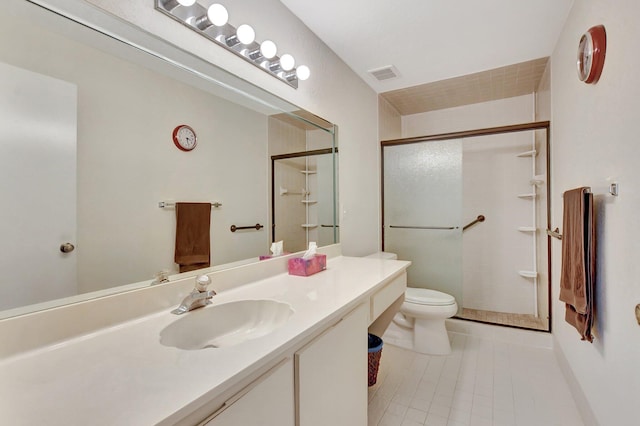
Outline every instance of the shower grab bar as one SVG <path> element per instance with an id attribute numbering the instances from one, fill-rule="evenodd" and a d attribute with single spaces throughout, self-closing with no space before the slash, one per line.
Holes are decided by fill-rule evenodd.
<path id="1" fill-rule="evenodd" d="M 485 216 L 483 215 L 478 215 L 477 218 L 463 227 L 463 231 L 476 224 L 476 223 L 483 222 L 484 222 L 485 218 Z"/>
<path id="2" fill-rule="evenodd" d="M 560 240 L 562 240 L 562 235 L 559 230 L 560 229 L 556 227 L 554 231 L 547 229 L 546 232 L 549 236 L 551 236 Z"/>
<path id="3" fill-rule="evenodd" d="M 392 225 L 388 226 L 391 228 L 412 229 L 420 229 L 441 230 L 452 230 L 460 228 L 458 227 L 452 227 L 454 226 L 449 227 L 445 227 L 427 226 L 403 226 Z"/>

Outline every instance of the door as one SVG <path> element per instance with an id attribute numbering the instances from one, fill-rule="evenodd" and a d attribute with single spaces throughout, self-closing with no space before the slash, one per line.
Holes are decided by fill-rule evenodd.
<path id="1" fill-rule="evenodd" d="M 0 228 L 4 246 L 12 248 L 0 260 L 0 266 L 3 276 L 0 286 L 0 310 L 8 309 L 77 294 L 75 252 L 61 253 L 60 246 L 64 243 L 74 243 L 76 228 L 76 157 L 77 87 L 73 84 L 6 64 L 0 63 L 0 182 L 0 198 L 3 207 Z"/>
<path id="2" fill-rule="evenodd" d="M 434 289 L 453 295 L 462 307 L 462 232 L 461 219 L 462 197 L 462 140 L 447 140 L 385 146 L 383 150 L 384 251 L 396 253 L 400 259 L 413 261 L 408 270 L 408 286 Z"/>

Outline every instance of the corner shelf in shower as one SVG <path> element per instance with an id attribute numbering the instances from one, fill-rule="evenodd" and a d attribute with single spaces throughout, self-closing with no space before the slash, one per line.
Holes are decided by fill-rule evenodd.
<path id="1" fill-rule="evenodd" d="M 300 170 L 300 173 L 308 175 L 313 174 L 317 174 L 317 171 L 313 170 Z"/>
<path id="2" fill-rule="evenodd" d="M 317 203 L 317 200 L 301 200 L 301 203 L 306 204 L 312 204 Z"/>
<path id="3" fill-rule="evenodd" d="M 537 155 L 537 151 L 535 150 L 531 150 L 529 151 L 523 152 L 519 154 L 517 154 L 517 157 L 533 157 Z"/>
<path id="4" fill-rule="evenodd" d="M 537 194 L 535 193 L 528 193 L 524 194 L 517 194 L 518 198 L 527 198 L 531 199 L 536 198 Z"/>
<path id="5" fill-rule="evenodd" d="M 312 229 L 310 228 L 315 228 L 319 225 L 315 224 L 302 224 L 301 227 L 303 228 Z"/>
<path id="6" fill-rule="evenodd" d="M 527 278 L 536 278 L 538 274 L 537 275 L 537 271 L 520 270 L 518 273 L 521 276 Z"/>

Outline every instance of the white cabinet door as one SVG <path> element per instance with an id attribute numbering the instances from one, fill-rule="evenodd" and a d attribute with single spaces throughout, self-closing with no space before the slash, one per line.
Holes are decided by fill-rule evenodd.
<path id="1" fill-rule="evenodd" d="M 293 360 L 290 358 L 271 370 L 251 384 L 237 395 L 226 402 L 224 406 L 201 424 L 209 426 L 294 426 L 295 415 L 294 402 L 294 395 Z"/>
<path id="2" fill-rule="evenodd" d="M 367 341 L 368 307 L 363 303 L 337 324 L 295 354 L 296 369 L 296 380 L 298 407 L 297 414 L 298 426 L 365 426 L 367 422 L 367 376 L 368 372 Z"/>

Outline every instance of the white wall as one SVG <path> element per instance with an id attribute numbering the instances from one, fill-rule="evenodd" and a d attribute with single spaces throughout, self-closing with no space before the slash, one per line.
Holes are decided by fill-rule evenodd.
<path id="1" fill-rule="evenodd" d="M 585 185 L 600 188 L 615 180 L 620 183 L 620 196 L 616 198 L 606 195 L 596 195 L 597 251 L 596 313 L 597 336 L 592 344 L 581 341 L 575 329 L 564 322 L 564 306 L 558 299 L 560 255 L 560 242 L 553 239 L 553 316 L 553 331 L 557 350 L 568 362 L 569 369 L 595 416 L 588 424 L 615 425 L 634 425 L 638 423 L 638 406 L 640 387 L 640 328 L 634 316 L 634 307 L 640 300 L 640 263 L 637 258 L 640 251 L 640 198 L 637 187 L 640 182 L 638 127 L 640 88 L 637 71 L 640 67 L 640 56 L 636 54 L 640 31 L 638 24 L 640 4 L 637 0 L 621 0 L 614 2 L 598 0 L 576 1 L 552 56 L 551 96 L 552 100 L 552 226 L 562 227 L 562 191 Z M 576 52 L 580 36 L 591 27 L 598 24 L 605 25 L 607 32 L 607 49 L 605 65 L 600 81 L 595 85 L 586 85 L 578 80 L 576 72 Z"/>
<path id="2" fill-rule="evenodd" d="M 402 137 L 404 138 L 466 130 L 476 129 L 531 122 L 533 118 L 533 94 L 516 97 L 445 109 L 410 115 L 402 116 Z"/>
<path id="3" fill-rule="evenodd" d="M 99 7 L 234 73 L 242 78 L 259 86 L 338 125 L 339 129 L 340 164 L 340 180 L 339 187 L 341 209 L 340 230 L 343 253 L 350 255 L 360 255 L 374 252 L 379 246 L 379 159 L 377 139 L 377 95 L 296 17 L 277 0 L 229 0 L 224 2 L 230 14 L 230 22 L 237 25 L 241 22 L 251 23 L 259 40 L 270 38 L 277 43 L 282 52 L 290 52 L 296 57 L 298 63 L 308 65 L 312 72 L 310 79 L 301 83 L 299 89 L 293 89 L 241 59 L 219 47 L 178 23 L 154 10 L 153 1 L 137 2 L 115 2 L 108 0 L 87 0 Z M 46 0 L 66 10 L 80 1 Z"/>
<path id="4" fill-rule="evenodd" d="M 378 125 L 379 129 L 379 138 L 382 142 L 384 140 L 397 139 L 402 137 L 402 118 L 399 112 L 385 99 L 379 96 L 378 101 L 379 121 Z"/>

